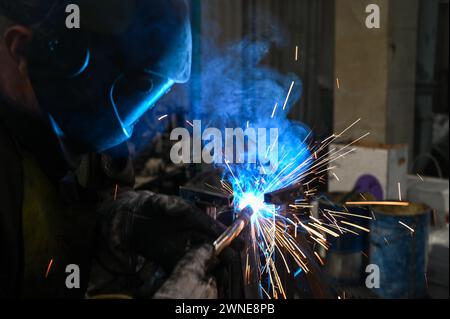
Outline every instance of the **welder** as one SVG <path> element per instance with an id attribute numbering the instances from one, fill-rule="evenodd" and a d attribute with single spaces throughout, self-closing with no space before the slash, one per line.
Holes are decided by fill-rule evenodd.
<path id="1" fill-rule="evenodd" d="M 227 268 L 226 262 L 218 266 L 211 244 L 222 230 L 216 222 L 178 198 L 133 190 L 133 172 L 124 143 L 133 135 L 133 126 L 173 85 L 186 82 L 190 75 L 192 45 L 188 6 L 185 0 L 0 0 L 0 297 L 73 297 L 119 295 L 165 298 L 218 297 L 216 278 L 222 279 L 228 275 L 213 275 L 214 270 Z M 66 24 L 68 3 L 78 5 L 80 16 L 80 28 L 69 28 Z M 77 274 L 65 271 L 79 268 Z"/>

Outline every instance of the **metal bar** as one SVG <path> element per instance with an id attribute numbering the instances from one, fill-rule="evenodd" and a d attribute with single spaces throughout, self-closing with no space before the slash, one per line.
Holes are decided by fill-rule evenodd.
<path id="1" fill-rule="evenodd" d="M 244 209 L 240 214 L 239 218 L 219 237 L 213 244 L 215 250 L 215 254 L 218 255 L 225 249 L 230 246 L 233 241 L 240 235 L 245 228 L 250 222 L 251 216 L 253 212 L 249 209 Z"/>

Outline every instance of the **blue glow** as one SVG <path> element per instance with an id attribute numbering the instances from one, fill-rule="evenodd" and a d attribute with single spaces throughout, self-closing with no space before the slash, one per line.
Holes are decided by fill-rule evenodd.
<path id="1" fill-rule="evenodd" d="M 62 138 L 66 135 L 64 133 L 55 120 L 51 115 L 47 115 L 49 116 L 50 123 L 52 127 L 53 130 L 57 136 Z"/>
<path id="2" fill-rule="evenodd" d="M 272 149 L 269 141 L 258 141 L 266 144 L 266 152 L 262 154 L 256 149 L 257 154 L 250 154 L 248 149 L 244 154 L 233 154 L 244 159 L 255 158 L 259 164 L 234 164 L 224 165 L 218 160 L 216 164 L 225 170 L 224 179 L 229 181 L 233 186 L 236 208 L 241 208 L 247 204 L 260 211 L 260 215 L 271 216 L 275 207 L 261 203 L 265 193 L 278 190 L 291 185 L 303 178 L 311 163 L 308 141 L 310 130 L 301 123 L 289 119 L 288 115 L 301 96 L 303 84 L 296 74 L 281 74 L 277 71 L 268 67 L 262 63 L 273 43 L 278 43 L 283 36 L 274 28 L 274 33 L 255 41 L 247 39 L 233 43 L 225 48 L 217 47 L 206 41 L 203 48 L 202 67 L 199 74 L 192 73 L 192 81 L 196 84 L 194 97 L 187 113 L 187 118 L 200 120 L 208 126 L 225 132 L 226 128 L 240 128 L 244 130 L 251 128 L 255 130 L 264 129 L 268 132 L 273 128 L 278 129 L 278 149 Z M 271 163 L 278 163 L 278 167 L 270 167 Z M 247 56 L 243 65 L 242 55 Z"/>
<path id="3" fill-rule="evenodd" d="M 128 131 L 130 130 L 126 127 L 125 127 L 124 123 L 121 118 L 117 108 L 116 104 L 114 100 L 114 91 L 117 81 L 121 78 L 118 78 L 111 87 L 110 92 L 110 100 L 112 104 L 114 112 L 119 123 L 122 129 L 122 131 L 127 139 L 131 138 L 132 134 L 132 131 Z"/>
<path id="4" fill-rule="evenodd" d="M 314 159 L 309 149 L 310 130 L 300 122 L 293 121 L 288 118 L 289 113 L 299 100 L 302 92 L 302 82 L 295 73 L 282 74 L 262 63 L 273 44 L 278 45 L 283 37 L 274 25 L 273 33 L 256 40 L 246 39 L 225 47 L 221 46 L 216 47 L 207 41 L 202 41 L 202 67 L 192 75 L 194 85 L 191 103 L 186 111 L 188 120 L 202 120 L 205 126 L 219 129 L 223 135 L 227 128 L 242 129 L 252 128 L 256 131 L 264 129 L 268 132 L 274 128 L 278 130 L 278 148 L 272 148 L 271 142 L 258 140 L 250 142 L 265 144 L 265 151 L 258 149 L 256 154 L 249 148 L 242 153 L 233 155 L 242 159 L 256 159 L 256 163 L 235 163 L 231 161 L 217 160 L 215 164 L 224 171 L 222 179 L 231 185 L 236 211 L 240 211 L 249 206 L 253 211 L 249 233 L 252 237 L 252 242 L 249 246 L 259 258 L 260 263 L 258 268 L 251 271 L 259 271 L 261 288 L 267 287 L 264 291 L 279 290 L 275 277 L 274 261 L 289 259 L 288 254 L 284 256 L 280 249 L 286 244 L 291 244 L 295 247 L 287 252 L 295 257 L 297 262 L 302 258 L 294 238 L 290 233 L 296 224 L 279 207 L 264 203 L 264 194 L 290 186 L 303 181 L 308 173 Z"/>
<path id="5" fill-rule="evenodd" d="M 291 138 L 290 141 L 284 143 L 279 151 L 279 166 L 276 172 L 268 174 L 262 174 L 260 169 L 262 165 L 246 164 L 228 164 L 226 168 L 226 178 L 233 186 L 235 202 L 235 206 L 239 211 L 248 206 L 252 208 L 254 213 L 258 216 L 264 218 L 271 218 L 275 213 L 275 206 L 264 203 L 264 194 L 281 189 L 299 182 L 303 179 L 305 172 L 307 172 L 312 160 L 308 146 L 297 138 Z M 277 218 L 282 218 L 282 216 L 277 216 Z"/>
<path id="6" fill-rule="evenodd" d="M 239 206 L 239 210 L 243 210 L 245 208 L 249 206 L 251 207 L 253 211 L 259 211 L 265 208 L 264 197 L 262 196 L 257 196 L 256 194 L 250 193 L 244 193 L 238 204 Z"/>
<path id="7" fill-rule="evenodd" d="M 79 70 L 69 77 L 70 78 L 74 78 L 78 76 L 84 72 L 87 68 L 89 66 L 91 55 L 90 50 L 88 47 L 86 55 L 85 60 L 82 66 Z"/>
<path id="8" fill-rule="evenodd" d="M 302 272 L 303 270 L 304 269 L 300 268 L 295 272 L 294 277 L 294 278 L 298 277 Z"/>
<path id="9" fill-rule="evenodd" d="M 164 95 L 167 93 L 169 89 L 173 86 L 175 82 L 169 79 L 161 79 L 165 82 L 159 86 L 160 87 L 156 86 L 156 90 L 152 90 L 150 94 L 140 103 L 127 108 L 124 110 L 124 116 L 121 116 L 114 99 L 114 90 L 118 81 L 122 78 L 119 77 L 112 86 L 110 90 L 110 99 L 117 119 L 122 128 L 122 130 L 127 139 L 131 138 L 133 131 L 133 125 Z"/>
<path id="10" fill-rule="evenodd" d="M 133 107 L 130 111 L 125 118 L 122 118 L 123 124 L 124 122 L 125 127 L 130 127 L 134 125 L 142 116 L 146 112 L 153 106 L 156 104 L 159 99 L 167 93 L 170 88 L 174 85 L 174 81 L 169 79 L 165 79 L 163 84 L 159 86 L 155 85 L 154 89 L 148 97 L 139 104 Z"/>

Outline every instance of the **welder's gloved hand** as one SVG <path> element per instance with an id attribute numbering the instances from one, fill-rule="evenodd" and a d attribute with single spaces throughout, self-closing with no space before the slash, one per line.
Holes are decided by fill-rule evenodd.
<path id="1" fill-rule="evenodd" d="M 186 253 L 189 249 L 206 243 L 212 243 L 225 229 L 204 213 L 189 204 L 180 198 L 156 194 L 145 191 L 139 192 L 129 191 L 119 195 L 115 201 L 111 200 L 104 203 L 100 209 L 104 216 L 102 228 L 103 235 L 110 239 L 113 249 L 117 249 L 134 252 L 162 266 L 167 272 L 171 272 L 177 263 Z"/>
<path id="2" fill-rule="evenodd" d="M 169 278 L 156 293 L 153 298 L 156 299 L 218 299 L 218 294 L 216 280 L 209 271 L 214 261 L 214 250 L 212 245 L 206 244 L 188 252 L 177 265 Z"/>

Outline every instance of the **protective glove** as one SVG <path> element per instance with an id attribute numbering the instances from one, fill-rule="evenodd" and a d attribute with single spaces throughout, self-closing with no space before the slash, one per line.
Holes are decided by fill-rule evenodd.
<path id="1" fill-rule="evenodd" d="M 152 298 L 157 299 L 218 299 L 218 293 L 216 281 L 209 271 L 214 261 L 214 250 L 212 245 L 205 244 L 196 249 L 189 251 L 177 265 L 169 278 Z"/>
<path id="2" fill-rule="evenodd" d="M 159 264 L 169 273 L 173 270 L 178 261 L 184 256 L 189 249 L 207 243 L 211 243 L 226 229 L 199 210 L 189 204 L 180 198 L 156 194 L 145 191 L 140 192 L 128 191 L 119 195 L 115 200 L 105 201 L 99 209 L 103 216 L 102 234 L 109 240 L 113 250 L 131 251 Z"/>

